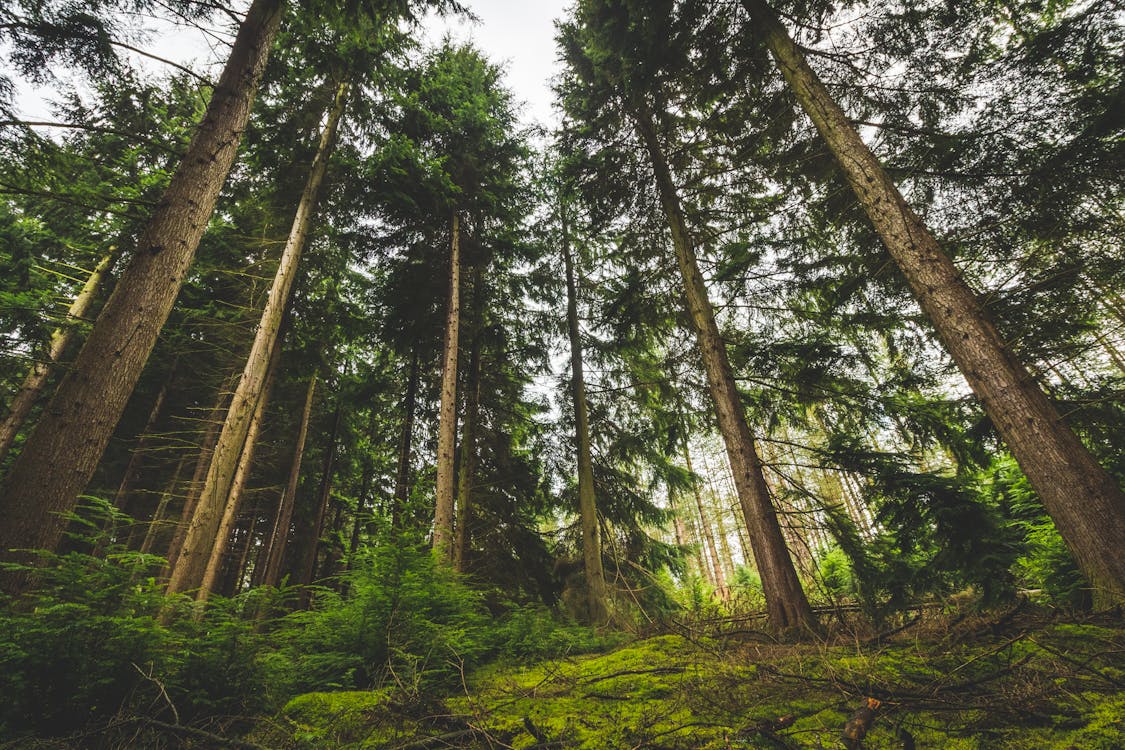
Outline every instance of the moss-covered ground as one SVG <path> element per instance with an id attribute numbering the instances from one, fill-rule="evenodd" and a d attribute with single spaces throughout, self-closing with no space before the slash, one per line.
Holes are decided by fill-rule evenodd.
<path id="1" fill-rule="evenodd" d="M 575 656 L 528 665 L 494 665 L 466 675 L 462 687 L 439 699 L 406 701 L 395 690 L 300 695 L 251 739 L 272 748 L 754 748 L 841 748 L 843 727 L 868 697 L 881 701 L 862 748 L 891 748 L 1112 750 L 1125 747 L 1125 628 L 1118 617 L 1075 623 L 1021 613 L 1004 617 L 931 618 L 882 641 L 837 636 L 796 644 L 780 644 L 755 631 L 717 637 L 690 632 L 639 639 L 608 653 Z"/>

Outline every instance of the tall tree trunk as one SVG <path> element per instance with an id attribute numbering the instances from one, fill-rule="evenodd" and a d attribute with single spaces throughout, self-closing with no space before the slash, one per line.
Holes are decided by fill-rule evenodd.
<path id="1" fill-rule="evenodd" d="M 442 382 L 439 418 L 436 495 L 433 538 L 433 548 L 439 559 L 450 562 L 452 553 L 454 513 L 454 485 L 456 422 L 456 393 L 460 312 L 460 277 L 461 273 L 460 228 L 458 213 L 453 212 L 451 224 L 451 244 L 449 286 L 446 324 L 443 351 Z"/>
<path id="2" fill-rule="evenodd" d="M 307 242 L 320 190 L 346 104 L 348 85 L 342 82 L 337 87 L 334 103 L 331 107 L 292 224 L 251 350 L 215 451 L 201 497 L 184 541 L 184 546 L 168 585 L 170 593 L 196 588 L 201 585 L 225 505 L 229 505 L 230 491 L 256 406 L 260 399 L 272 355 L 277 346 L 283 316 L 294 284 L 301 255 Z"/>
<path id="3" fill-rule="evenodd" d="M 589 611 L 591 622 L 598 625 L 605 624 L 608 619 L 607 590 L 603 564 L 600 528 L 595 492 L 588 408 L 584 379 L 584 368 L 578 307 L 576 275 L 570 241 L 568 224 L 564 206 L 561 210 L 562 252 L 565 268 L 567 295 L 567 320 L 571 357 L 571 386 L 575 421 L 579 506 Z"/>
<path id="4" fill-rule="evenodd" d="M 1001 337 L 981 303 L 926 226 L 908 204 L 805 59 L 771 8 L 761 0 L 743 0 L 744 7 L 751 13 L 781 71 L 801 105 L 827 143 L 856 196 L 966 380 L 1041 499 L 1101 603 L 1125 600 L 1125 555 L 1121 552 L 1125 531 L 1125 493 L 1091 455 Z"/>
<path id="5" fill-rule="evenodd" d="M 315 373 L 309 380 L 304 407 L 296 441 L 292 463 L 287 485 L 279 501 L 278 508 L 268 546 L 268 551 L 264 550 L 265 560 L 260 578 L 256 576 L 260 585 L 275 586 L 279 583 L 281 569 L 291 523 L 313 403 L 317 377 Z"/>
<path id="6" fill-rule="evenodd" d="M 314 574 L 324 526 L 324 522 L 331 499 L 338 443 L 338 437 L 344 414 L 342 407 L 337 405 L 333 418 L 332 426 L 322 465 L 318 499 L 309 528 L 309 534 L 303 536 L 294 567 L 295 575 L 293 583 L 306 587 L 313 582 Z M 301 605 L 307 607 L 310 593 L 306 588 L 301 594 Z"/>
<path id="7" fill-rule="evenodd" d="M 270 49 L 280 23 L 284 0 L 254 0 L 231 48 L 231 53 L 193 140 L 139 240 L 135 252 L 101 312 L 78 357 L 59 386 L 12 469 L 0 505 L 0 554 L 9 559 L 30 560 L 26 553 L 10 554 L 12 548 L 55 548 L 65 528 L 64 514 L 71 509 L 93 474 L 174 303 L 234 159 Z M 22 585 L 23 576 L 4 575 L 0 585 L 15 591 Z"/>
<path id="8" fill-rule="evenodd" d="M 252 467 L 258 439 L 279 365 L 282 347 L 278 345 L 273 348 L 262 390 L 250 422 L 245 441 L 221 520 L 217 529 L 207 563 L 197 595 L 198 601 L 205 601 L 214 587 L 220 571 L 223 555 L 226 549 L 240 511 L 242 498 Z"/>
<path id="9" fill-rule="evenodd" d="M 478 301 L 474 324 L 473 341 L 471 345 L 468 377 L 465 386 L 465 403 L 458 472 L 457 503 L 458 514 L 453 552 L 453 568 L 458 572 L 464 572 L 467 551 L 471 542 L 470 526 L 472 522 L 472 494 L 476 455 L 476 433 L 479 410 L 481 383 L 481 337 L 480 332 L 482 311 Z M 479 297 L 482 293 L 480 286 L 480 270 L 474 273 L 474 293 Z"/>
<path id="10" fill-rule="evenodd" d="M 66 323 L 53 331 L 49 344 L 46 361 L 40 361 L 35 363 L 9 405 L 9 412 L 0 425 L 0 466 L 4 463 L 20 430 L 47 383 L 51 373 L 75 337 L 77 329 L 73 324 L 86 318 L 98 297 L 106 277 L 117 255 L 116 248 L 111 248 L 109 253 L 101 259 L 68 309 Z"/>
<path id="11" fill-rule="evenodd" d="M 392 502 L 391 525 L 393 529 L 398 529 L 401 521 L 401 513 L 408 500 L 410 488 L 413 429 L 420 370 L 418 346 L 416 342 L 412 347 L 411 361 L 407 388 L 403 405 L 403 421 L 399 449 L 394 494 Z"/>
<path id="12" fill-rule="evenodd" d="M 668 220 L 684 285 L 687 303 L 717 415 L 719 429 L 724 439 L 763 588 L 770 624 L 779 630 L 814 626 L 815 620 L 785 544 L 735 382 L 725 343 L 720 335 L 671 173 L 656 133 L 652 114 L 639 105 L 633 112 L 638 132 L 650 156 L 663 208 Z"/>

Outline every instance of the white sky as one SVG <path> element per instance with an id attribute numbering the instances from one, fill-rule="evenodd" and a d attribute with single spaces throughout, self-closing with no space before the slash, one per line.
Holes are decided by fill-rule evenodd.
<path id="1" fill-rule="evenodd" d="M 461 19 L 430 19 L 425 25 L 430 41 L 437 43 L 447 31 L 456 41 L 471 41 L 491 60 L 504 66 L 506 84 L 513 92 L 517 100 L 525 104 L 522 114 L 526 123 L 550 124 L 554 120 L 550 80 L 557 70 L 554 21 L 563 16 L 570 0 L 461 0 L 480 21 L 474 24 Z"/>

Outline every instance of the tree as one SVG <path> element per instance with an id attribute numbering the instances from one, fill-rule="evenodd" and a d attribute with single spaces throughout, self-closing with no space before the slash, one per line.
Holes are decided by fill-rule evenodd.
<path id="1" fill-rule="evenodd" d="M 928 228 L 907 203 L 872 151 L 867 147 L 770 8 L 760 0 L 743 0 L 743 5 L 752 16 L 785 79 L 835 157 L 837 163 L 887 249 L 899 267 L 937 333 L 1046 506 L 1073 555 L 1103 601 L 1118 601 L 1125 597 L 1125 557 L 1119 553 L 1120 539 L 1125 538 L 1125 493 L 1076 436 L 998 332 L 984 308 Z"/>

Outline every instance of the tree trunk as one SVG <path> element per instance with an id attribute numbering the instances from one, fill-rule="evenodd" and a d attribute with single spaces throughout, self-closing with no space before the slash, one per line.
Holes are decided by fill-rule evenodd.
<path id="1" fill-rule="evenodd" d="M 697 339 L 712 398 L 716 409 L 719 428 L 725 443 L 767 605 L 769 621 L 778 630 L 814 626 L 815 620 L 785 544 L 735 382 L 725 344 L 719 332 L 669 167 L 657 137 L 651 113 L 639 107 L 633 112 L 638 132 L 649 153 L 664 210 L 668 220 L 684 285 L 688 308 Z"/>
<path id="2" fill-rule="evenodd" d="M 276 349 L 282 320 L 297 273 L 297 268 L 309 234 L 321 186 L 334 145 L 339 124 L 345 110 L 348 88 L 347 83 L 340 83 L 337 89 L 290 231 L 250 353 L 226 420 L 197 506 L 184 542 L 184 547 L 168 585 L 169 593 L 198 588 L 201 584 L 225 505 L 229 505 L 230 491 L 257 403 L 260 399 L 272 353 Z"/>
<path id="3" fill-rule="evenodd" d="M 36 362 L 9 404 L 9 412 L 0 426 L 0 466 L 4 462 L 18 434 L 47 383 L 49 376 L 73 340 L 77 330 L 73 323 L 84 320 L 95 303 L 105 279 L 117 255 L 115 247 L 98 264 L 87 279 L 82 289 L 68 309 L 65 324 L 53 331 L 49 344 L 46 361 Z"/>
<path id="4" fill-rule="evenodd" d="M 399 449 L 394 496 L 392 501 L 391 524 L 392 529 L 398 529 L 401 521 L 401 513 L 409 498 L 411 472 L 413 427 L 420 371 L 418 344 L 413 345 L 408 383 L 403 406 L 404 415 Z"/>
<path id="5" fill-rule="evenodd" d="M 606 624 L 608 618 L 607 591 L 603 563 L 599 520 L 595 492 L 587 398 L 585 389 L 583 355 L 578 309 L 576 273 L 569 238 L 569 229 L 564 208 L 561 224 L 562 253 L 565 267 L 567 295 L 567 319 L 571 356 L 571 387 L 574 411 L 580 521 L 582 530 L 582 542 L 590 621 L 596 625 Z"/>
<path id="6" fill-rule="evenodd" d="M 727 598 L 727 583 L 721 562 L 718 548 L 712 526 L 705 511 L 699 486 L 699 479 L 694 472 L 690 451 L 685 440 L 683 447 L 683 452 L 686 468 L 691 476 L 692 490 L 699 518 L 700 531 L 709 552 L 708 556 L 711 564 L 711 577 L 721 598 Z"/>
<path id="7" fill-rule="evenodd" d="M 270 49 L 280 23 L 284 0 L 254 0 L 233 44 L 229 58 L 193 140 L 139 240 L 136 251 L 112 292 L 75 362 L 59 386 L 12 469 L 0 505 L 0 516 L 6 520 L 0 530 L 0 554 L 9 559 L 29 560 L 27 553 L 9 554 L 11 548 L 55 548 L 65 528 L 65 517 L 93 474 L 174 303 L 234 159 Z M 17 591 L 23 578 L 5 574 L 2 586 Z"/>
<path id="8" fill-rule="evenodd" d="M 458 572 L 465 572 L 466 553 L 471 542 L 470 526 L 472 517 L 472 493 L 476 454 L 476 431 L 480 405 L 481 353 L 480 318 L 482 312 L 478 303 L 474 324 L 474 331 L 465 396 L 465 404 L 458 473 L 457 503 L 458 513 L 453 554 L 453 568 Z M 474 293 L 481 295 L 479 269 L 474 275 Z"/>
<path id="9" fill-rule="evenodd" d="M 265 561 L 259 583 L 266 586 L 276 586 L 279 582 L 281 569 L 291 523 L 305 446 L 314 398 L 316 375 L 314 374 L 309 381 L 301 420 L 294 451 L 294 455 L 286 488 L 279 500 L 278 509 L 269 542 L 268 551 L 264 551 Z"/>
<path id="10" fill-rule="evenodd" d="M 198 601 L 205 601 L 213 590 L 220 571 L 223 554 L 227 547 L 235 522 L 239 515 L 243 495 L 253 463 L 258 438 L 279 364 L 282 346 L 278 345 L 273 348 L 261 393 L 254 410 L 227 501 L 224 508 L 223 516 L 216 532 L 207 563 L 197 595 Z"/>
<path id="11" fill-rule="evenodd" d="M 1078 564 L 1093 587 L 1097 602 L 1125 601 L 1125 556 L 1120 549 L 1125 535 L 1125 493 L 1091 455 L 1000 336 L 984 308 L 937 241 L 907 203 L 872 152 L 865 145 L 768 5 L 760 0 L 743 0 L 743 4 L 752 15 L 781 71 L 802 106 L 830 148 L 856 196 L 966 380 L 1044 504 Z"/>
<path id="12" fill-rule="evenodd" d="M 324 457 L 317 503 L 309 530 L 311 532 L 302 541 L 294 568 L 296 577 L 293 583 L 303 586 L 309 586 L 313 581 L 325 518 L 331 499 L 339 430 L 342 424 L 344 414 L 341 406 L 337 405 L 333 419 L 331 432 Z M 310 592 L 306 589 L 301 594 L 301 607 L 307 606 Z"/>
<path id="13" fill-rule="evenodd" d="M 450 562 L 452 553 L 454 510 L 454 483 L 456 420 L 456 392 L 460 311 L 460 278 L 461 270 L 459 217 L 455 211 L 452 216 L 452 228 L 449 293 L 443 351 L 442 383 L 439 418 L 436 497 L 433 538 L 433 548 L 439 559 Z"/>

